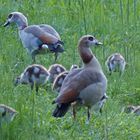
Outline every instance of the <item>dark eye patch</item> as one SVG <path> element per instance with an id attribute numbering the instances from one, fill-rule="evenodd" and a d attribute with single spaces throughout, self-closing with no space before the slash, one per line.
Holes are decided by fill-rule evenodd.
<path id="1" fill-rule="evenodd" d="M 94 39 L 91 35 L 88 39 L 88 40 L 93 41 Z"/>
<path id="2" fill-rule="evenodd" d="M 9 14 L 8 18 L 11 18 L 13 15 L 14 14 Z"/>

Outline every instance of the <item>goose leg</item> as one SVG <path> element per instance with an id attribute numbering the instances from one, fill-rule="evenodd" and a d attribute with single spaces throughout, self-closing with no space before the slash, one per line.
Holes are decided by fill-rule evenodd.
<path id="1" fill-rule="evenodd" d="M 58 53 L 56 51 L 54 55 L 55 55 L 55 63 L 57 61 L 58 57 Z"/>
<path id="2" fill-rule="evenodd" d="M 76 107 L 75 109 L 76 105 L 77 102 L 76 101 L 71 104 L 72 108 L 72 112 L 74 120 L 76 119 Z"/>
<path id="3" fill-rule="evenodd" d="M 31 55 L 32 59 L 32 64 L 36 63 L 36 61 L 35 57 L 37 53 L 35 50 Z"/>
<path id="4" fill-rule="evenodd" d="M 35 89 L 34 88 L 34 84 L 32 82 L 31 84 L 31 90 Z"/>
<path id="5" fill-rule="evenodd" d="M 90 118 L 90 108 L 88 106 L 87 111 L 87 117 L 86 124 L 89 124 Z"/>
<path id="6" fill-rule="evenodd" d="M 102 106 L 99 111 L 102 115 Z"/>
<path id="7" fill-rule="evenodd" d="M 88 122 L 90 119 L 90 115 L 91 117 L 90 113 L 90 109 L 89 106 L 87 110 Z"/>
<path id="8" fill-rule="evenodd" d="M 33 54 L 32 59 L 32 64 L 34 64 L 36 62 L 35 57 Z"/>
<path id="9" fill-rule="evenodd" d="M 36 94 L 38 94 L 39 87 L 37 85 L 36 88 Z"/>

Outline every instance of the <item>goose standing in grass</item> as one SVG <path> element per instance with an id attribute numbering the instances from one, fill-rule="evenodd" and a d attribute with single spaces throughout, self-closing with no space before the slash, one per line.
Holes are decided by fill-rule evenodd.
<path id="1" fill-rule="evenodd" d="M 72 65 L 70 69 L 70 71 L 66 71 L 63 72 L 58 75 L 55 79 L 52 86 L 52 90 L 57 91 L 55 92 L 59 93 L 63 82 L 66 77 L 71 70 L 77 69 L 79 66 L 77 65 Z"/>
<path id="2" fill-rule="evenodd" d="M 44 24 L 38 25 L 32 25 L 28 26 L 28 22 L 27 19 L 22 13 L 18 12 L 13 12 L 9 14 L 7 20 L 4 25 L 4 27 L 8 26 L 9 24 L 14 23 L 17 25 L 19 31 L 19 35 L 21 40 L 24 47 L 25 48 L 26 48 L 28 52 L 32 57 L 33 63 L 35 62 L 35 56 L 38 54 L 45 54 L 49 52 L 51 52 L 55 54 L 55 62 L 57 59 L 58 53 L 62 53 L 64 50 L 62 46 L 63 46 L 63 42 L 62 42 L 60 37 L 59 35 L 54 28 L 49 25 Z"/>
<path id="3" fill-rule="evenodd" d="M 42 65 L 32 64 L 34 65 L 29 65 L 23 72 L 20 76 L 16 78 L 15 83 L 16 87 L 19 84 L 27 84 L 31 86 L 31 90 L 33 90 L 34 86 L 37 94 L 40 86 L 44 86 L 47 82 L 49 77 L 49 73 L 47 69 L 43 66 Z"/>
<path id="4" fill-rule="evenodd" d="M 16 110 L 6 105 L 2 104 L 0 104 L 0 126 L 4 120 L 6 122 L 11 122 L 14 118 L 16 116 L 17 112 Z"/>
<path id="5" fill-rule="evenodd" d="M 113 54 L 107 58 L 106 65 L 108 69 L 109 73 L 110 71 L 110 76 L 112 72 L 119 72 L 121 76 L 123 73 L 125 69 L 126 63 L 126 62 L 123 56 L 119 53 L 115 53 Z"/>
<path id="6" fill-rule="evenodd" d="M 66 68 L 60 64 L 54 64 L 50 66 L 48 70 L 48 71 L 50 75 L 49 74 L 49 79 L 50 83 L 53 83 L 56 77 L 61 73 L 67 70 L 66 69 Z"/>
<path id="7" fill-rule="evenodd" d="M 55 117 L 62 117 L 65 115 L 69 108 L 71 104 L 73 104 L 75 101 L 75 104 L 81 103 L 85 106 L 87 107 L 88 122 L 90 118 L 90 108 L 101 100 L 106 92 L 107 86 L 107 80 L 102 70 L 102 68 L 99 62 L 95 56 L 92 52 L 90 48 L 92 45 L 95 46 L 101 45 L 102 43 L 97 40 L 94 36 L 90 35 L 86 35 L 81 37 L 78 44 L 78 48 L 80 56 L 84 64 L 83 68 L 81 68 L 75 69 L 70 72 L 69 73 L 66 78 L 65 78 L 60 91 L 58 97 L 52 102 L 57 104 L 55 110 L 54 110 L 52 115 Z M 76 113 L 74 108 L 73 113 L 74 118 L 76 117 Z"/>

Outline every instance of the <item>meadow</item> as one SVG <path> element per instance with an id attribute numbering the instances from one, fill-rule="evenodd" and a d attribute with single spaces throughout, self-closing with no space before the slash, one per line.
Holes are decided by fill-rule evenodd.
<path id="1" fill-rule="evenodd" d="M 140 0 L 23 0 L 0 0 L 0 78 L 0 103 L 8 105 L 16 109 L 19 113 L 10 124 L 4 124 L 0 130 L 0 140 L 61 140 L 66 139 L 70 140 L 74 139 L 81 140 L 140 140 L 140 117 L 133 114 L 126 114 L 121 112 L 123 107 L 130 104 L 140 105 L 140 26 Z M 15 87 L 13 83 L 14 78 L 18 75 L 32 62 L 30 57 L 22 45 L 19 38 L 17 29 L 15 25 L 5 28 L 2 25 L 5 21 L 9 12 L 18 11 L 23 13 L 28 19 L 29 25 L 43 23 L 51 25 L 60 33 L 61 37 L 65 44 L 65 51 L 58 59 L 57 63 L 62 63 L 68 70 L 72 64 L 76 64 L 81 65 L 81 61 L 77 49 L 77 42 L 82 35 L 89 34 L 95 35 L 95 37 L 103 43 L 102 47 L 97 48 L 92 50 L 100 62 L 108 80 L 108 85 L 107 94 L 109 98 L 104 106 L 102 114 L 92 108 L 92 116 L 89 124 L 85 123 L 87 117 L 85 108 L 80 109 L 77 114 L 77 118 L 74 122 L 70 111 L 62 118 L 57 119 L 52 117 L 52 113 L 55 107 L 52 103 L 53 99 L 58 95 L 51 90 L 51 86 L 47 85 L 47 93 L 45 89 L 40 89 L 39 95 L 35 95 L 35 91 L 31 91 L 30 87 L 22 85 Z M 119 76 L 117 72 L 110 76 L 107 71 L 105 63 L 107 57 L 114 52 L 120 52 L 125 58 L 128 64 L 124 74 L 121 78 Z M 51 65 L 54 59 L 53 54 L 37 55 L 37 63 L 43 65 L 47 68 Z"/>

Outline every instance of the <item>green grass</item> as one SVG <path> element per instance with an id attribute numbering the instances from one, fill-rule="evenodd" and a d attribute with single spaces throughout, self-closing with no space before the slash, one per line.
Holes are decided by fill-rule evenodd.
<path id="1" fill-rule="evenodd" d="M 100 41 L 104 43 L 103 47 L 99 48 L 93 50 L 99 60 L 108 79 L 108 89 L 107 93 L 109 98 L 105 105 L 102 115 L 99 113 L 92 110 L 92 117 L 89 125 L 86 124 L 86 111 L 84 108 L 78 111 L 77 116 L 77 120 L 74 122 L 70 110 L 63 119 L 54 119 L 51 114 L 55 106 L 51 104 L 52 100 L 57 96 L 51 91 L 51 87 L 48 87 L 47 92 L 43 89 L 40 90 L 40 95 L 37 97 L 33 91 L 32 93 L 29 87 L 21 85 L 15 88 L 13 84 L 13 79 L 22 72 L 27 65 L 31 64 L 31 59 L 22 45 L 19 39 L 17 29 L 15 25 L 7 28 L 0 27 L 0 103 L 6 104 L 16 109 L 19 113 L 12 123 L 3 125 L 0 129 L 0 140 L 47 140 L 45 139 L 54 140 L 72 139 L 85 140 L 85 139 L 92 140 L 136 140 L 140 139 L 140 117 L 137 117 L 132 114 L 130 115 L 122 113 L 121 112 L 122 107 L 129 104 L 140 105 L 140 83 L 139 85 L 140 77 L 139 71 L 140 65 L 139 61 L 140 59 L 140 12 L 140 0 L 58 0 L 26 0 L 22 1 L 18 0 L 0 0 L 0 24 L 4 23 L 8 14 L 13 11 L 18 11 L 22 12 L 27 16 L 29 24 L 33 24 L 46 23 L 52 25 L 60 34 L 62 39 L 65 43 L 65 53 L 62 54 L 58 62 L 62 64 L 69 69 L 72 64 L 81 64 L 77 49 L 77 42 L 80 37 L 85 34 L 94 34 Z M 105 65 L 105 60 L 113 52 L 120 52 L 125 58 L 129 65 L 121 79 L 118 76 L 118 74 L 108 75 Z M 48 68 L 54 59 L 51 54 L 37 56 L 37 63 L 41 64 Z"/>

